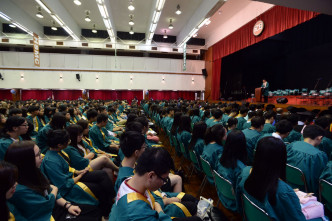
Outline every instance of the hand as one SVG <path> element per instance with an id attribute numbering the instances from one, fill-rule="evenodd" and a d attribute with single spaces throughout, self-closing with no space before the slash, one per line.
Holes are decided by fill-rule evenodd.
<path id="1" fill-rule="evenodd" d="M 81 176 L 85 174 L 88 170 L 85 168 L 86 169 L 82 170 L 75 171 L 77 175 Z"/>
<path id="2" fill-rule="evenodd" d="M 58 188 L 55 186 L 50 184 L 51 189 L 52 187 L 51 193 L 56 196 L 58 192 Z"/>
<path id="3" fill-rule="evenodd" d="M 157 202 L 155 202 L 155 209 L 154 210 L 158 212 L 159 214 L 159 212 L 163 212 L 161 205 Z"/>
<path id="4" fill-rule="evenodd" d="M 73 205 L 68 208 L 68 212 L 73 215 L 78 216 L 80 214 L 81 210 L 78 206 Z"/>
<path id="5" fill-rule="evenodd" d="M 176 197 L 173 197 L 169 198 L 163 198 L 164 204 L 166 205 L 170 204 L 174 202 L 180 202 L 182 201 L 178 198 Z"/>

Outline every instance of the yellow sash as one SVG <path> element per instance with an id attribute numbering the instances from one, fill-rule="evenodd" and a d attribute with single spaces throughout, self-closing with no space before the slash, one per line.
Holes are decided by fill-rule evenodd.
<path id="1" fill-rule="evenodd" d="M 148 201 L 146 197 L 145 197 L 141 194 L 136 192 L 132 192 L 132 193 L 127 194 L 127 203 L 129 203 L 137 200 L 141 200 L 147 203 L 151 206 L 150 202 Z M 152 208 L 154 211 L 155 205 L 154 207 L 155 203 L 155 200 L 153 196 L 152 195 L 148 189 L 147 191 L 151 199 L 153 207 Z"/>
<path id="2" fill-rule="evenodd" d="M 103 131 L 102 132 L 102 128 L 99 128 L 100 131 L 103 137 L 104 142 L 105 140 L 105 135 Z"/>
<path id="3" fill-rule="evenodd" d="M 35 128 L 34 129 L 37 133 L 38 131 L 39 124 L 38 123 L 37 117 L 36 115 L 33 119 L 33 123 Z"/>
<path id="4" fill-rule="evenodd" d="M 178 207 L 182 210 L 186 217 L 191 217 L 192 216 L 186 207 L 182 204 L 177 202 L 172 202 L 174 203 L 170 203 L 176 205 Z"/>

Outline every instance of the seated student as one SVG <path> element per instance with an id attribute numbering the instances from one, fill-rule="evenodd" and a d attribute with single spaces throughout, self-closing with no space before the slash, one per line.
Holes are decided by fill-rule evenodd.
<path id="1" fill-rule="evenodd" d="M 144 116 L 139 116 L 134 119 L 134 121 L 139 122 L 143 125 L 143 127 L 142 134 L 144 135 L 146 144 L 147 144 L 147 148 L 156 147 L 160 147 L 161 145 L 156 142 L 152 140 L 150 140 L 147 138 L 147 134 L 148 135 L 152 136 L 151 135 L 153 134 L 149 133 L 149 123 L 148 119 Z M 130 113 L 129 115 L 131 115 Z"/>
<path id="2" fill-rule="evenodd" d="M 324 129 L 325 133 L 323 138 L 321 142 L 317 147 L 320 150 L 326 153 L 329 159 L 331 160 L 332 158 L 332 135 L 329 131 L 329 128 L 332 121 L 332 119 L 327 117 L 320 117 L 315 120 L 315 124 L 322 127 Z"/>
<path id="3" fill-rule="evenodd" d="M 28 124 L 26 119 L 22 117 L 14 116 L 8 118 L 4 126 L 3 134 L 1 134 L 0 145 L 0 160 L 3 160 L 6 152 L 8 148 L 13 142 L 17 142 L 23 139 L 20 136 L 28 132 Z"/>
<path id="4" fill-rule="evenodd" d="M 226 129 L 220 124 L 218 124 L 207 129 L 205 137 L 205 145 L 206 145 L 201 156 L 210 163 L 211 169 L 216 169 L 217 167 L 218 162 L 222 154 L 223 150 L 223 145 L 227 137 Z M 207 177 L 208 181 L 213 184 L 214 182 L 213 177 Z"/>
<path id="5" fill-rule="evenodd" d="M 323 179 L 329 182 L 330 183 L 332 183 L 332 161 L 329 161 L 326 166 L 321 175 L 319 179 Z"/>
<path id="6" fill-rule="evenodd" d="M 256 116 L 256 112 L 255 111 L 251 111 L 250 113 L 249 111 L 247 116 L 248 118 L 247 122 L 244 123 L 242 127 L 242 130 L 246 129 L 251 127 L 251 122 L 252 118 Z"/>
<path id="7" fill-rule="evenodd" d="M 293 128 L 291 123 L 287 120 L 280 120 L 276 125 L 276 132 L 271 133 L 267 133 L 263 135 L 259 138 L 259 140 L 263 138 L 263 137 L 272 136 L 279 139 L 284 140 L 290 133 L 292 129 Z"/>
<path id="8" fill-rule="evenodd" d="M 88 126 L 89 124 L 89 129 L 91 129 L 94 125 L 94 124 L 97 120 L 98 112 L 94 109 L 89 109 L 86 114 L 87 115 L 87 119 L 89 123 Z"/>
<path id="9" fill-rule="evenodd" d="M 48 124 L 52 118 L 55 113 L 55 110 L 57 110 L 53 107 L 45 107 L 44 112 L 44 117 L 46 124 Z"/>
<path id="10" fill-rule="evenodd" d="M 79 118 L 77 114 L 77 110 L 74 108 L 72 107 L 68 109 L 68 112 L 70 116 L 70 123 L 72 124 L 76 124 L 79 119 Z"/>
<path id="11" fill-rule="evenodd" d="M 277 123 L 282 119 L 283 109 L 284 108 L 278 108 L 276 109 L 276 113 L 275 122 Z"/>
<path id="12" fill-rule="evenodd" d="M 49 130 L 64 129 L 66 125 L 67 120 L 63 113 L 55 113 L 52 118 L 50 122 L 39 132 L 36 138 L 36 143 L 41 150 L 41 151 L 44 155 L 46 153 L 48 149 L 47 140 L 47 134 Z"/>
<path id="13" fill-rule="evenodd" d="M 17 116 L 22 117 L 22 110 L 18 108 L 13 108 L 9 110 L 9 115 L 8 113 L 9 118 L 11 116 Z"/>
<path id="14" fill-rule="evenodd" d="M 243 130 L 243 125 L 246 121 L 246 119 L 245 119 L 247 115 L 249 110 L 248 109 L 246 106 L 241 106 L 240 108 L 240 112 L 239 116 L 236 117 L 238 121 L 237 128 L 237 129 L 242 130 Z"/>
<path id="15" fill-rule="evenodd" d="M 96 125 L 92 126 L 90 129 L 89 133 L 89 137 L 91 140 L 93 144 L 93 146 L 97 147 L 97 148 L 109 153 L 117 154 L 119 149 L 118 145 L 114 143 L 108 134 L 108 133 L 105 127 L 108 121 L 108 119 L 107 115 L 103 114 L 99 114 L 97 118 L 97 122 Z M 115 139 L 114 136 L 113 139 Z"/>
<path id="16" fill-rule="evenodd" d="M 119 135 L 121 134 L 123 129 L 120 127 L 114 125 L 113 122 L 109 119 L 108 112 L 105 106 L 101 106 L 98 108 L 98 112 L 102 114 L 106 114 L 108 117 L 108 121 L 105 127 L 109 132 L 110 133 L 114 136 L 115 135 Z"/>
<path id="17" fill-rule="evenodd" d="M 286 142 L 291 143 L 296 141 L 300 141 L 302 137 L 302 134 L 294 129 L 298 124 L 298 121 L 299 119 L 297 114 L 292 114 L 294 113 L 287 115 L 287 120 L 290 121 L 293 127 L 292 131 L 290 133 L 284 140 Z"/>
<path id="18" fill-rule="evenodd" d="M 102 216 L 107 216 L 111 208 L 113 198 L 115 195 L 112 182 L 108 177 L 105 171 L 98 171 L 88 172 L 88 169 L 80 170 L 76 170 L 70 167 L 69 166 L 70 160 L 62 150 L 68 146 L 69 140 L 69 133 L 65 130 L 50 130 L 48 133 L 48 143 L 50 147 L 45 156 L 41 165 L 41 170 L 49 179 L 51 183 L 58 187 L 61 195 L 72 202 L 93 205 L 97 205 L 99 200 L 99 207 L 102 211 Z"/>
<path id="19" fill-rule="evenodd" d="M 42 160 L 38 146 L 37 147 L 33 141 L 20 141 L 22 142 L 12 144 L 8 149 L 6 153 L 5 160 L 10 163 L 16 166 L 18 170 L 17 183 L 16 190 L 12 197 L 7 201 L 10 209 L 14 215 L 16 220 L 54 220 L 64 220 L 68 213 L 74 216 L 79 220 L 89 219 L 97 220 L 101 218 L 98 208 L 94 206 L 82 205 L 77 204 L 75 205 L 67 201 L 58 194 L 58 188 L 49 184 L 49 182 L 41 172 L 39 168 L 41 164 Z"/>
<path id="20" fill-rule="evenodd" d="M 288 147 L 288 152 L 287 163 L 291 165 L 299 168 L 304 174 L 307 183 L 308 191 L 317 194 L 318 192 L 318 187 L 319 177 L 326 165 L 328 160 L 326 153 L 315 148 L 320 144 L 325 133 L 321 127 L 317 125 L 309 125 L 304 128 L 303 135 L 304 140 L 291 143 Z"/>
<path id="21" fill-rule="evenodd" d="M 184 147 L 185 151 L 184 155 L 188 160 L 189 158 L 188 146 L 191 139 L 191 121 L 190 117 L 186 115 L 182 115 L 180 119 L 180 122 L 177 135 L 177 139 L 180 144 L 182 143 Z"/>
<path id="22" fill-rule="evenodd" d="M 42 129 L 44 125 L 43 124 L 40 120 L 38 116 L 40 108 L 38 106 L 33 105 L 29 106 L 28 111 L 31 114 L 27 116 L 26 119 L 32 123 L 34 127 L 34 131 L 29 135 L 31 136 L 36 136 L 38 132 Z"/>
<path id="23" fill-rule="evenodd" d="M 228 134 L 233 130 L 237 128 L 238 123 L 238 119 L 233 117 L 232 117 L 230 118 L 229 118 L 226 125 L 227 127 L 227 134 Z"/>
<path id="24" fill-rule="evenodd" d="M 174 112 L 174 108 L 170 107 L 167 107 L 166 112 L 166 117 L 164 117 L 162 123 L 164 124 L 162 125 L 166 130 L 170 131 L 171 128 L 173 123 Z"/>
<path id="25" fill-rule="evenodd" d="M 85 158 L 85 154 L 86 156 L 90 150 L 85 147 L 82 141 L 83 133 L 83 128 L 79 125 L 75 124 L 65 128 L 69 134 L 71 142 L 63 151 L 67 153 L 70 160 L 70 166 L 77 170 L 82 170 L 89 166 L 93 170 L 104 170 L 108 175 L 111 180 L 115 180 L 113 175 L 114 171 L 118 171 L 119 169 L 108 156 L 104 155 L 98 156 L 97 158 L 90 160 L 89 158 Z"/>
<path id="26" fill-rule="evenodd" d="M 222 111 L 220 109 L 216 109 L 213 113 L 213 117 L 214 119 L 208 123 L 207 124 L 208 127 L 211 127 L 217 124 L 222 124 L 221 120 L 223 115 Z"/>
<path id="27" fill-rule="evenodd" d="M 243 131 L 244 134 L 246 138 L 246 140 L 248 159 L 247 164 L 251 165 L 253 161 L 254 154 L 254 150 L 257 142 L 260 136 L 261 136 L 261 132 L 264 126 L 264 118 L 262 117 L 256 116 L 252 118 L 251 123 L 251 127 L 244 130 Z"/>
<path id="28" fill-rule="evenodd" d="M 243 132 L 235 129 L 228 134 L 224 147 L 224 149 L 219 162 L 217 165 L 216 171 L 223 177 L 231 182 L 234 190 L 236 190 L 237 180 L 238 176 L 241 174 L 242 170 L 245 166 L 245 163 L 247 159 L 246 141 Z M 217 190 L 218 196 L 221 202 L 226 208 L 230 210 L 239 212 L 239 204 L 241 203 L 234 200 L 230 200 Z"/>
<path id="29" fill-rule="evenodd" d="M 197 122 L 199 123 L 194 124 L 192 137 L 188 146 L 189 151 L 190 150 L 194 150 L 195 151 L 198 162 L 198 164 L 195 164 L 196 169 L 200 169 L 199 170 L 202 168 L 200 160 L 200 156 L 201 156 L 203 152 L 205 147 L 204 138 L 206 132 L 207 126 L 205 122 L 203 121 Z"/>
<path id="30" fill-rule="evenodd" d="M 248 167 L 244 168 L 241 174 L 238 178 L 238 181 L 236 193 L 238 202 L 241 202 L 242 193 L 244 194 L 253 202 L 258 206 L 266 211 L 273 220 L 306 220 L 301 210 L 301 206 L 298 198 L 293 189 L 285 182 L 286 174 L 286 163 L 287 157 L 285 144 L 279 139 L 272 137 L 265 137 L 258 142 L 253 167 Z"/>
<path id="31" fill-rule="evenodd" d="M 15 217 L 14 217 L 13 213 L 11 213 L 6 202 L 8 200 L 12 197 L 15 192 L 17 184 L 17 168 L 12 165 L 11 165 L 4 161 L 0 161 L 0 181 L 1 179 L 0 186 L 0 212 L 1 216 L 0 219 L 4 221 L 15 221 Z M 18 220 L 17 218 L 16 216 L 16 220 Z"/>
<path id="32" fill-rule="evenodd" d="M 275 132 L 276 128 L 271 124 L 274 122 L 275 116 L 276 115 L 274 111 L 269 111 L 264 114 L 265 122 L 263 129 L 261 132 L 262 134 L 271 133 Z"/>
<path id="33" fill-rule="evenodd" d="M 193 125 L 201 120 L 200 113 L 199 109 L 198 108 L 194 108 L 192 111 L 193 117 L 192 115 L 191 122 Z"/>
<path id="34" fill-rule="evenodd" d="M 174 166 L 172 158 L 167 151 L 161 148 L 150 148 L 152 149 L 147 149 L 142 153 L 137 162 L 134 175 L 124 180 L 120 186 L 115 203 L 110 214 L 110 221 L 124 221 L 129 220 L 133 221 L 138 220 L 172 220 L 170 216 L 164 213 L 159 202 L 163 204 L 162 201 L 157 202 L 150 191 L 155 191 L 162 186 L 165 182 L 169 172 Z M 194 216 L 193 217 L 175 218 L 173 220 L 200 220 L 198 217 Z M 175 201 L 180 202 L 180 198 Z M 128 152 L 125 149 L 124 152 Z"/>

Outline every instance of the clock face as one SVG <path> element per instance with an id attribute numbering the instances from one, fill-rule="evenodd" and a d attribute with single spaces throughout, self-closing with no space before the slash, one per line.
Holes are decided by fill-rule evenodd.
<path id="1" fill-rule="evenodd" d="M 260 20 L 256 22 L 253 28 L 253 34 L 254 36 L 258 36 L 263 32 L 264 28 L 264 22 L 261 20 Z"/>

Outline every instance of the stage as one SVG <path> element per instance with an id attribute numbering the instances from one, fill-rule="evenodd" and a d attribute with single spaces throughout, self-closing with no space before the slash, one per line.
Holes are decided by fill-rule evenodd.
<path id="1" fill-rule="evenodd" d="M 288 102 L 287 101 L 286 105 L 300 105 L 307 106 L 305 105 L 312 106 L 318 106 L 322 107 L 323 106 L 327 107 L 332 105 L 332 96 L 308 96 L 294 95 L 291 95 L 287 96 L 269 96 L 268 101 L 268 103 L 273 104 L 278 104 L 277 101 L 278 98 L 287 98 Z M 252 103 L 256 103 L 256 99 L 253 97 L 251 98 L 249 98 L 245 101 Z"/>

